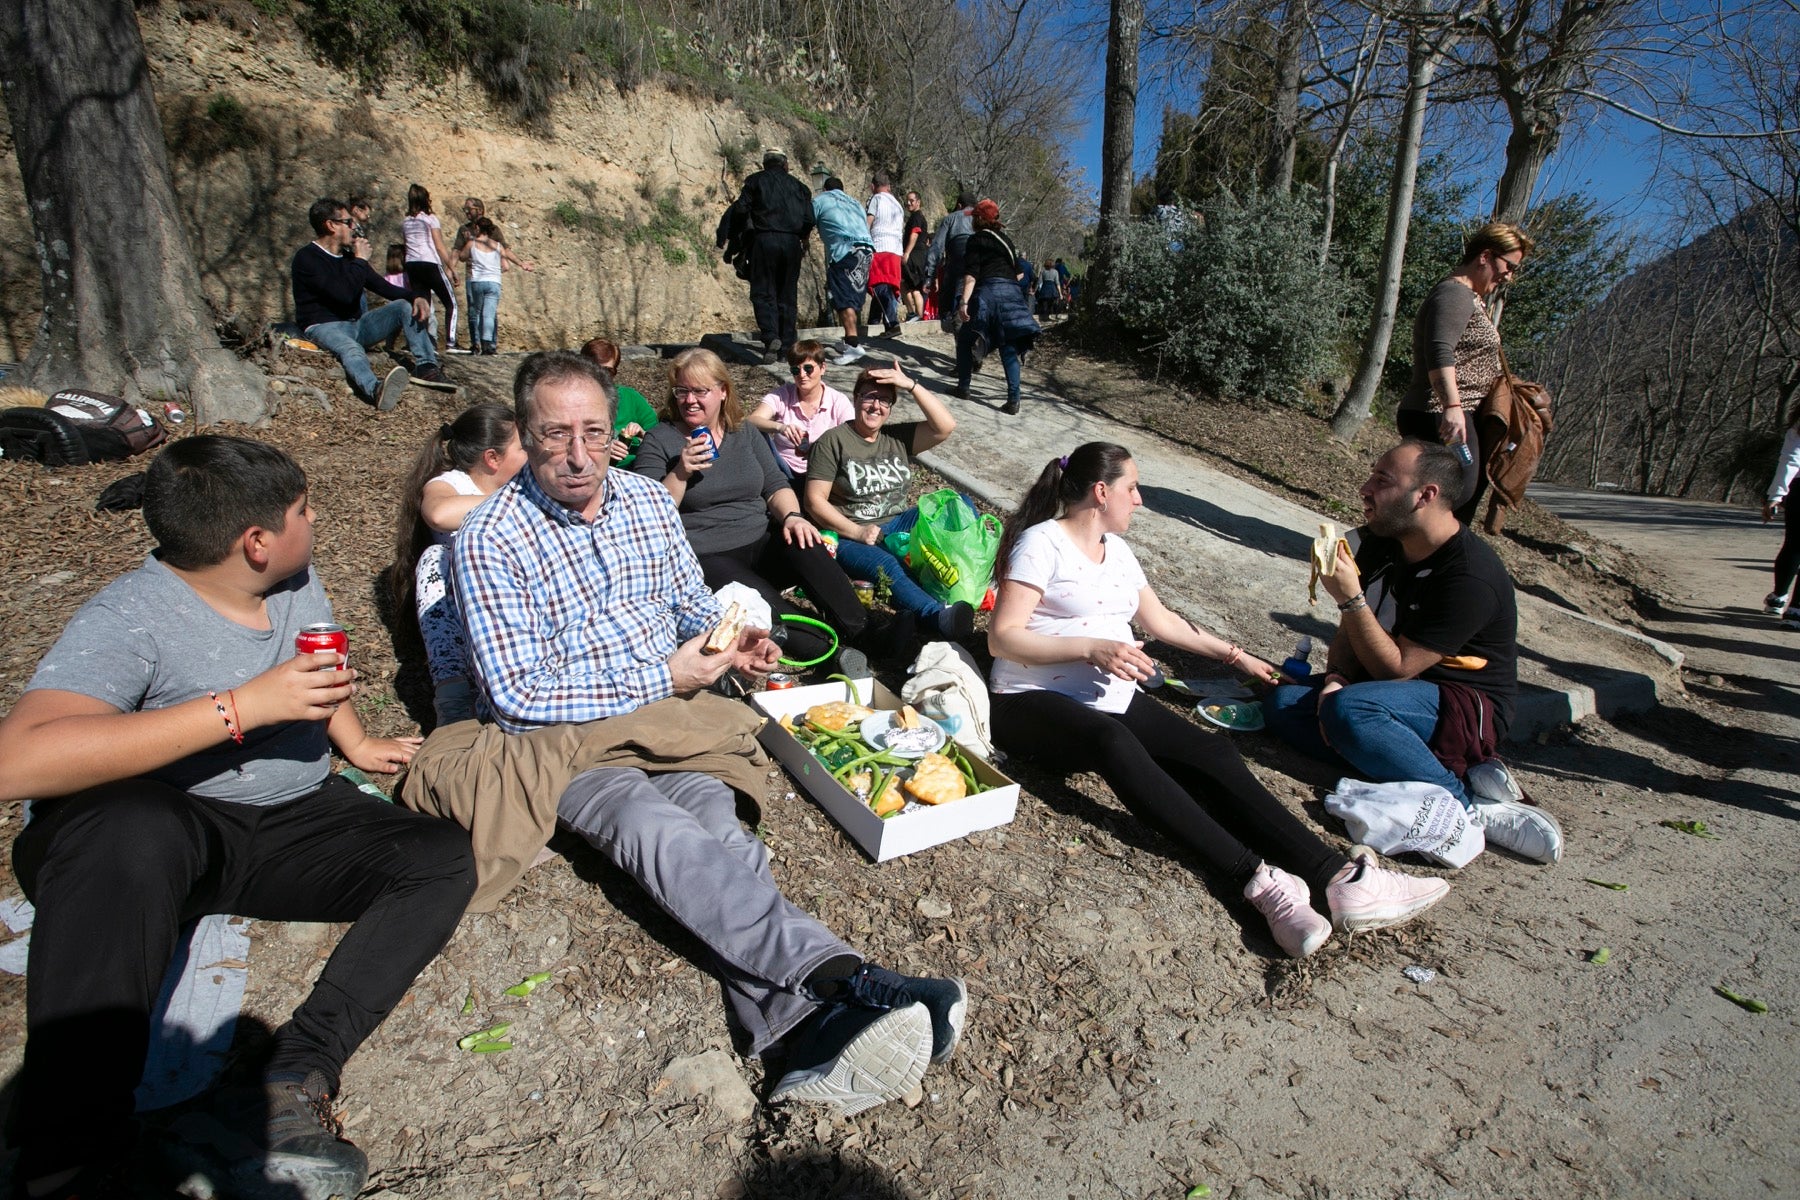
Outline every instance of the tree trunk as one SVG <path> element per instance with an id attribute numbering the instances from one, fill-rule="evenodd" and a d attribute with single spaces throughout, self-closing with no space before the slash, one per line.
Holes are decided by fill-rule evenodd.
<path id="1" fill-rule="evenodd" d="M 1144 16 L 1144 0 L 1111 0 L 1104 99 L 1100 210 L 1096 240 L 1096 256 L 1084 293 L 1084 303 L 1090 306 L 1110 293 L 1116 250 L 1116 240 L 1130 216 L 1138 86 L 1139 49 Z"/>
<path id="2" fill-rule="evenodd" d="M 78 384 L 138 401 L 181 400 L 201 423 L 258 420 L 267 413 L 267 385 L 262 373 L 219 346 L 177 206 L 143 44 L 130 0 L 0 0 L 0 71 L 42 276 L 44 312 L 29 355 L 13 380 L 47 391 Z"/>
<path id="3" fill-rule="evenodd" d="M 1301 47 L 1310 19 L 1310 0 L 1289 0 L 1277 35 L 1274 80 L 1275 84 L 1270 127 L 1270 139 L 1261 174 L 1263 188 L 1286 195 L 1292 187 L 1299 123 L 1299 103 L 1302 70 Z"/>
<path id="4" fill-rule="evenodd" d="M 1379 274 L 1379 298 L 1365 338 L 1353 383 L 1330 422 L 1333 436 L 1348 442 L 1369 417 L 1385 363 L 1394 327 L 1429 90 L 1441 57 L 1442 47 L 1416 31 L 1411 37 L 1408 56 L 1408 81 L 1391 183 L 1387 222 Z"/>

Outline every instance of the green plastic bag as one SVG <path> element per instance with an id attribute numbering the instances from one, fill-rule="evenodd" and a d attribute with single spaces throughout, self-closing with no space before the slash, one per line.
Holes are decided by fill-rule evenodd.
<path id="1" fill-rule="evenodd" d="M 920 497 L 919 518 L 913 529 L 909 566 L 924 590 L 944 604 L 962 601 L 979 608 L 985 597 L 1004 527 L 996 516 L 979 514 L 956 490 L 947 488 Z"/>

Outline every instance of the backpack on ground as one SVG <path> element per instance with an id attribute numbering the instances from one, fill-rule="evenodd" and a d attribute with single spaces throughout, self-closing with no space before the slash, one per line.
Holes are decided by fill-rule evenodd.
<path id="1" fill-rule="evenodd" d="M 95 462 L 125 459 L 154 448 L 169 439 L 166 430 L 145 409 L 131 404 L 123 398 L 80 388 L 67 388 L 50 396 L 45 410 L 59 414 L 73 422 L 88 450 L 89 461 Z"/>

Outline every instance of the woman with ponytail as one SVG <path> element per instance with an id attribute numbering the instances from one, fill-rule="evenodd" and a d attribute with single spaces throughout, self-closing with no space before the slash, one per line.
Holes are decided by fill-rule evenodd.
<path id="1" fill-rule="evenodd" d="M 389 577 L 397 611 L 416 610 L 434 688 L 434 705 L 439 725 L 474 716 L 473 691 L 468 678 L 468 660 L 461 622 L 445 585 L 450 573 L 446 558 L 454 534 L 469 512 L 511 479 L 526 462 L 513 411 L 495 403 L 476 404 L 439 429 L 421 450 L 405 482 L 397 531 L 396 558 Z"/>
<path id="2" fill-rule="evenodd" d="M 1261 683 L 1277 676 L 1269 664 L 1173 613 L 1157 597 L 1122 535 L 1140 504 L 1137 467 L 1124 447 L 1093 441 L 1046 465 L 1009 526 L 995 561 L 999 597 L 988 629 L 995 742 L 1018 758 L 1076 772 L 1097 771 L 1131 813 L 1196 856 L 1210 877 L 1241 890 L 1267 921 L 1277 944 L 1292 957 L 1310 956 L 1337 928 L 1360 929 L 1401 923 L 1443 897 L 1449 885 L 1378 868 L 1370 851 L 1358 848 L 1354 861 L 1336 852 L 1261 785 L 1227 738 L 1207 733 L 1137 689 L 1157 670 L 1132 631 L 1134 621 L 1151 638 L 1218 661 Z M 1314 892 L 1322 893 L 1331 920 L 1311 907 Z M 1263 860 L 1265 853 L 1296 873 Z"/>

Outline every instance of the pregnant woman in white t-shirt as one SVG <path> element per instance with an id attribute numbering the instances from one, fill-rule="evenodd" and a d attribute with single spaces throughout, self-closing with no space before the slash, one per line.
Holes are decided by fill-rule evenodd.
<path id="1" fill-rule="evenodd" d="M 1124 447 L 1096 441 L 1047 464 L 1010 524 L 996 560 L 1000 592 L 989 628 L 994 740 L 1016 758 L 1078 772 L 1098 772 L 1132 813 L 1194 855 L 1209 875 L 1241 890 L 1266 919 L 1277 943 L 1292 957 L 1306 957 L 1324 944 L 1333 929 L 1372 928 L 1402 922 L 1444 897 L 1447 883 L 1378 868 L 1370 851 L 1359 848 L 1353 860 L 1335 850 L 1261 785 L 1227 737 L 1206 732 L 1137 688 L 1156 671 L 1133 632 L 1133 621 L 1154 639 L 1219 661 L 1263 682 L 1276 674 L 1270 665 L 1179 616 L 1161 604 L 1122 535 L 1140 504 L 1137 467 Z M 1312 908 L 1314 891 L 1323 895 L 1331 920 Z"/>

